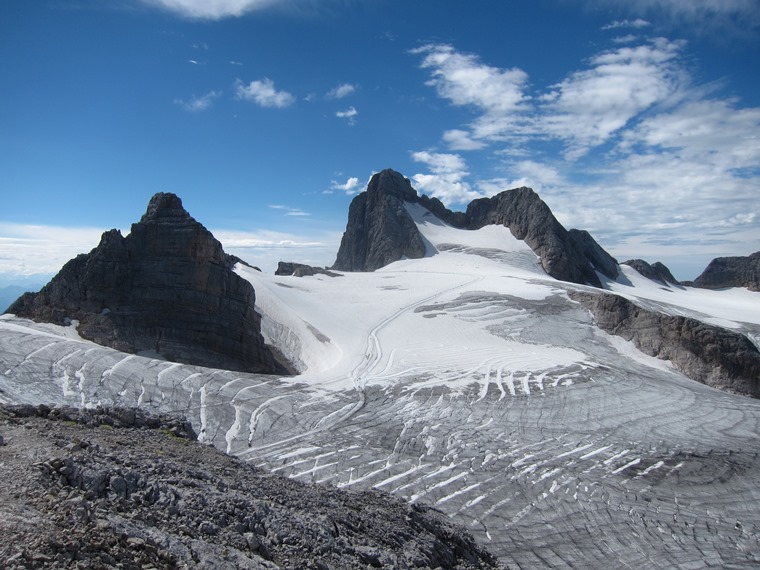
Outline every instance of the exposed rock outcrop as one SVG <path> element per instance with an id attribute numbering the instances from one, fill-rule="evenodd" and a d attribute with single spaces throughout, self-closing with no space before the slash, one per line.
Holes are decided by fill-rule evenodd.
<path id="1" fill-rule="evenodd" d="M 103 345 L 127 352 L 153 351 L 172 361 L 243 371 L 270 373 L 285 373 L 265 345 L 260 332 L 260 317 L 254 310 L 255 294 L 253 287 L 231 270 L 237 259 L 225 254 L 221 245 L 205 227 L 190 216 L 176 194 L 160 193 L 152 197 L 145 214 L 125 238 L 117 229 L 104 232 L 99 245 L 88 254 L 82 254 L 67 263 L 55 277 L 38 293 L 26 293 L 7 310 L 11 313 L 39 321 L 66 324 L 72 320 L 79 321 L 78 332 L 83 337 Z"/>
<path id="2" fill-rule="evenodd" d="M 318 275 L 325 275 L 331 277 L 337 277 L 341 275 L 323 268 L 310 266 L 310 265 L 291 262 L 279 261 L 277 270 L 275 271 L 275 275 L 300 277 Z"/>
<path id="3" fill-rule="evenodd" d="M 333 269 L 348 271 L 371 271 L 403 258 L 418 258 L 424 256 L 426 250 L 424 240 L 404 206 L 406 202 L 420 204 L 440 219 L 457 228 L 474 230 L 493 224 L 503 225 L 509 228 L 515 237 L 526 242 L 540 258 L 544 270 L 556 279 L 602 287 L 596 270 L 613 279 L 617 276 L 617 262 L 595 242 L 588 232 L 573 230 L 569 232 L 556 220 L 549 208 L 533 190 L 525 187 L 506 191 L 490 198 L 481 198 L 470 203 L 465 212 L 451 212 L 437 199 L 418 195 L 407 178 L 392 170 L 385 170 L 373 176 L 366 191 L 354 198 L 350 206 L 347 226 Z"/>
<path id="4" fill-rule="evenodd" d="M 411 505 L 379 491 L 348 492 L 322 485 L 309 485 L 261 471 L 213 448 L 190 441 L 181 420 L 141 418 L 136 424 L 124 420 L 142 412 L 128 409 L 84 410 L 0 406 L 0 429 L 6 444 L 0 470 L 3 482 L 0 493 L 0 566 L 9 570 L 33 568 L 228 568 L 277 569 L 438 568 L 466 570 L 499 568 L 496 559 L 442 513 L 423 505 Z"/>
<path id="5" fill-rule="evenodd" d="M 656 262 L 651 264 L 641 259 L 634 259 L 623 262 L 623 264 L 630 266 L 645 278 L 666 284 L 681 285 L 674 277 L 668 268 L 662 262 Z"/>
<path id="6" fill-rule="evenodd" d="M 346 230 L 343 236 L 333 269 L 347 271 L 373 271 L 405 257 L 415 259 L 423 257 L 426 251 L 424 240 L 411 217 L 404 207 L 404 202 L 415 202 L 418 196 L 409 181 L 400 174 L 391 170 L 385 170 L 373 176 L 366 191 L 355 197 L 350 204 Z"/>
<path id="7" fill-rule="evenodd" d="M 760 291 L 760 251 L 747 256 L 723 257 L 713 259 L 701 275 L 693 282 L 693 286 L 703 288 L 714 289 L 736 287 L 744 287 L 754 291 Z"/>
<path id="8" fill-rule="evenodd" d="M 672 316 L 647 310 L 620 296 L 603 293 L 571 292 L 569 297 L 581 303 L 590 310 L 600 329 L 633 342 L 638 349 L 651 356 L 671 361 L 676 368 L 691 379 L 726 391 L 760 398 L 760 353 L 757 348 L 745 335 L 683 316 Z"/>

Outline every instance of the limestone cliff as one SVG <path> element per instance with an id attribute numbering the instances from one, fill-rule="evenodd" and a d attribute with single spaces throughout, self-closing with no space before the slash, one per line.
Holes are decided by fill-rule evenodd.
<path id="1" fill-rule="evenodd" d="M 493 197 L 479 199 L 470 203 L 465 212 L 451 212 L 437 199 L 418 195 L 407 178 L 392 170 L 385 170 L 373 176 L 366 191 L 354 198 L 350 206 L 347 225 L 333 269 L 348 271 L 372 271 L 403 258 L 419 258 L 424 256 L 426 251 L 424 239 L 404 207 L 405 203 L 419 203 L 440 219 L 457 228 L 473 230 L 495 224 L 507 226 L 515 237 L 526 242 L 539 257 L 544 270 L 550 275 L 561 280 L 602 287 L 596 270 L 613 279 L 617 276 L 617 262 L 595 242 L 588 232 L 566 230 L 556 219 L 549 208 L 532 189 L 526 187 L 505 191 Z"/>
<path id="2" fill-rule="evenodd" d="M 160 193 L 152 197 L 145 214 L 125 238 L 118 230 L 105 231 L 97 248 L 72 260 L 38 293 L 27 293 L 9 307 L 8 312 L 35 320 L 63 324 L 77 319 L 79 335 L 97 343 L 127 352 L 153 351 L 172 361 L 236 370 L 269 373 L 284 372 L 265 345 L 260 332 L 260 316 L 254 311 L 255 293 L 252 286 L 232 271 L 236 259 L 224 253 L 221 245 L 205 227 L 190 216 L 176 194 Z"/>

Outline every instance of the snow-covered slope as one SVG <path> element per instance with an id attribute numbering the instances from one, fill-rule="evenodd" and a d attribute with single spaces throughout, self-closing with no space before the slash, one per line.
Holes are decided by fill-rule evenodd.
<path id="1" fill-rule="evenodd" d="M 587 310 L 569 299 L 567 291 L 587 288 L 554 280 L 543 272 L 534 253 L 505 228 L 491 225 L 474 232 L 450 228 L 416 204 L 407 207 L 427 242 L 427 257 L 395 262 L 375 272 L 301 278 L 266 275 L 241 265 L 235 270 L 254 285 L 265 337 L 296 362 L 302 373 L 288 379 L 212 370 L 124 354 L 68 336 L 64 330 L 7 317 L 0 320 L 1 401 L 136 405 L 186 412 L 203 439 L 248 461 L 291 477 L 351 488 L 379 488 L 415 501 L 429 502 L 467 526 L 508 565 L 562 568 L 750 566 L 760 562 L 760 401 L 726 394 L 689 380 L 664 362 L 642 355 L 632 345 L 598 330 Z M 667 312 L 697 316 L 760 338 L 760 294 L 740 290 L 712 291 L 661 287 L 624 267 L 622 276 L 606 288 Z"/>

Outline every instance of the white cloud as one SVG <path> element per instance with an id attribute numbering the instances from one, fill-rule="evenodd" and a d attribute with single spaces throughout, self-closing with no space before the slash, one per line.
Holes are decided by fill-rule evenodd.
<path id="1" fill-rule="evenodd" d="M 316 266 L 328 266 L 333 263 L 341 240 L 342 232 L 328 232 L 311 235 L 307 234 L 265 230 L 254 232 L 248 232 L 214 229 L 213 234 L 222 244 L 226 252 L 237 256 L 254 266 L 261 268 L 264 272 L 273 273 L 277 267 L 278 261 L 293 261 Z"/>
<path id="2" fill-rule="evenodd" d="M 285 216 L 304 217 L 312 216 L 311 214 L 302 210 L 298 208 L 292 208 L 287 206 L 281 205 L 269 205 L 269 208 L 283 211 Z"/>
<path id="3" fill-rule="evenodd" d="M 348 195 L 352 195 L 357 193 L 360 187 L 360 183 L 359 178 L 355 177 L 349 177 L 346 182 L 342 184 L 338 182 L 333 180 L 331 183 L 331 188 L 329 192 L 334 190 L 341 191 Z"/>
<path id="4" fill-rule="evenodd" d="M 625 43 L 599 53 L 544 92 L 528 93 L 526 79 L 513 92 L 514 107 L 474 93 L 485 77 L 497 78 L 505 73 L 501 69 L 480 64 L 475 55 L 459 55 L 449 46 L 417 50 L 426 60 L 425 68 L 434 70 L 433 80 L 428 82 L 442 98 L 454 105 L 470 104 L 478 113 L 469 123 L 444 130 L 442 138 L 451 150 L 485 151 L 501 159 L 501 170 L 489 179 L 471 176 L 461 155 L 429 152 L 415 153 L 412 158 L 429 166 L 429 172 L 413 176 L 417 188 L 454 203 L 524 185 L 535 188 L 565 226 L 588 229 L 603 246 L 622 258 L 641 257 L 674 261 L 682 251 L 684 258 L 679 264 L 682 278 L 693 278 L 715 256 L 746 255 L 760 248 L 760 209 L 756 197 L 760 179 L 760 107 L 741 107 L 739 100 L 717 96 L 721 85 L 696 86 L 689 72 L 685 42 L 658 38 L 643 41 L 630 36 Z M 456 74 L 460 70 L 474 70 L 482 74 Z"/>
<path id="5" fill-rule="evenodd" d="M 20 274 L 21 275 L 57 272 L 68 261 L 80 253 L 87 253 L 98 245 L 103 230 L 94 228 L 79 228 L 15 224 L 0 222 L 0 273 Z"/>
<path id="6" fill-rule="evenodd" d="M 340 99 L 345 97 L 356 91 L 356 86 L 349 83 L 345 83 L 337 86 L 329 91 L 325 96 L 330 99 Z"/>
<path id="7" fill-rule="evenodd" d="M 679 90 L 686 79 L 676 59 L 684 44 L 659 38 L 650 43 L 631 47 L 623 47 L 602 53 L 591 59 L 591 68 L 575 72 L 553 87 L 547 95 L 537 125 L 543 132 L 566 142 L 568 156 L 573 159 L 582 156 L 591 148 L 602 144 L 641 113 L 672 96 Z"/>
<path id="8" fill-rule="evenodd" d="M 430 69 L 432 78 L 426 83 L 435 88 L 440 96 L 459 106 L 472 106 L 488 114 L 495 114 L 503 117 L 510 113 L 518 112 L 527 98 L 525 92 L 528 75 L 523 71 L 516 68 L 505 70 L 482 64 L 476 55 L 457 52 L 452 46 L 444 44 L 429 44 L 413 50 L 410 53 L 424 56 L 421 64 L 421 68 Z"/>
<path id="9" fill-rule="evenodd" d="M 603 10 L 611 6 L 620 11 L 638 17 L 651 17 L 660 27 L 668 25 L 691 34 L 720 34 L 724 39 L 726 34 L 731 34 L 734 38 L 748 34 L 755 38 L 760 24 L 760 4 L 755 0 L 585 0 L 588 4 L 600 6 Z"/>
<path id="10" fill-rule="evenodd" d="M 352 106 L 347 109 L 348 110 L 336 112 L 336 117 L 346 119 L 349 125 L 353 125 L 356 124 L 356 116 L 358 115 L 358 111 Z"/>
<path id="11" fill-rule="evenodd" d="M 416 188 L 424 193 L 438 198 L 447 205 L 466 203 L 474 199 L 482 197 L 481 193 L 474 191 L 464 179 L 469 173 L 465 162 L 460 155 L 445 153 L 437 153 L 426 151 L 412 152 L 412 160 L 425 164 L 432 173 L 426 174 L 420 173 L 412 176 Z"/>
<path id="12" fill-rule="evenodd" d="M 175 99 L 174 103 L 183 107 L 187 112 L 199 112 L 207 109 L 212 105 L 214 100 L 218 98 L 222 95 L 222 91 L 212 91 L 200 97 L 193 96 L 188 102 L 182 99 Z"/>
<path id="13" fill-rule="evenodd" d="M 607 30 L 623 28 L 629 28 L 638 29 L 650 26 L 651 23 L 643 19 L 639 18 L 634 20 L 618 20 L 614 21 L 609 24 L 602 27 L 603 30 Z"/>
<path id="14" fill-rule="evenodd" d="M 246 85 L 238 79 L 235 84 L 235 93 L 237 99 L 253 102 L 263 107 L 282 108 L 289 106 L 295 102 L 295 97 L 291 94 L 285 91 L 277 91 L 272 80 L 268 78 L 264 78 L 261 80 L 255 80 Z"/>
<path id="15" fill-rule="evenodd" d="M 277 0 L 142 0 L 147 4 L 165 9 L 185 18 L 196 19 L 217 20 L 229 17 L 239 17 L 247 13 L 272 6 L 277 4 Z"/>
<path id="16" fill-rule="evenodd" d="M 459 129 L 453 129 L 445 132 L 442 137 L 450 150 L 479 150 L 487 146 L 484 142 L 473 139 L 471 134 L 467 131 Z"/>

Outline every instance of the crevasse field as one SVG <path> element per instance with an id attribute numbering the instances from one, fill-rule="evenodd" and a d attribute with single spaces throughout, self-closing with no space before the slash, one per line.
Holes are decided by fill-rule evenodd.
<path id="1" fill-rule="evenodd" d="M 265 338 L 293 362 L 300 374 L 284 378 L 208 369 L 118 352 L 80 339 L 73 330 L 4 316 L 0 321 L 0 401 L 131 406 L 186 413 L 203 440 L 253 464 L 296 479 L 352 489 L 374 488 L 435 506 L 466 527 L 510 567 L 653 568 L 754 567 L 760 563 L 760 401 L 720 392 L 687 379 L 666 362 L 643 355 L 631 344 L 598 330 L 588 312 L 566 296 L 569 290 L 586 288 L 547 277 L 530 248 L 503 227 L 489 226 L 477 231 L 453 230 L 416 205 L 407 205 L 428 243 L 428 257 L 397 262 L 375 272 L 301 278 L 266 275 L 241 265 L 235 270 L 254 285 Z M 760 339 L 760 294 L 741 289 L 718 291 L 662 286 L 623 266 L 620 278 L 605 287 L 645 306 L 746 332 L 756 344 Z"/>

